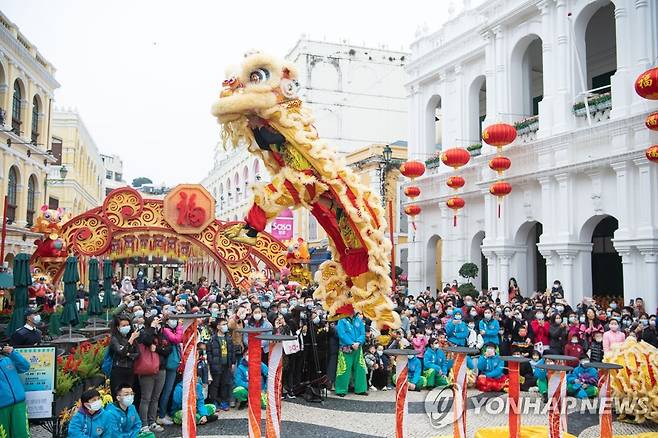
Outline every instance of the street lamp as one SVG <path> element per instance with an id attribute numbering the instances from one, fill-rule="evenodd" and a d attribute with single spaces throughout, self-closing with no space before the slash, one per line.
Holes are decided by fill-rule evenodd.
<path id="1" fill-rule="evenodd" d="M 68 170 L 65 165 L 62 165 L 59 172 L 60 174 L 61 179 L 64 180 L 66 177 L 68 173 Z"/>
<path id="2" fill-rule="evenodd" d="M 391 268 L 392 290 L 394 293 L 396 289 L 395 255 L 395 247 L 393 223 L 393 213 L 392 196 L 389 196 L 389 188 L 387 183 L 389 171 L 393 168 L 392 151 L 391 146 L 387 144 L 384 147 L 382 153 L 383 160 L 380 167 L 380 179 L 382 203 L 387 207 L 389 232 L 389 235 L 392 247 L 391 252 Z"/>

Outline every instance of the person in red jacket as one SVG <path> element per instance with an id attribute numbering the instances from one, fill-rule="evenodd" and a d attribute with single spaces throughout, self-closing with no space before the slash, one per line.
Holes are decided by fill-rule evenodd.
<path id="1" fill-rule="evenodd" d="M 543 353 L 544 350 L 549 348 L 549 330 L 550 324 L 545 319 L 544 313 L 542 308 L 542 310 L 538 310 L 535 314 L 535 319 L 532 320 L 530 324 L 531 326 L 533 339 L 534 348 Z"/>
<path id="2" fill-rule="evenodd" d="M 585 353 L 584 347 L 582 345 L 579 336 L 573 335 L 565 346 L 564 351 L 565 355 L 574 357 L 577 359 L 573 361 L 566 362 L 566 365 L 573 367 L 578 366 L 579 360 Z"/>

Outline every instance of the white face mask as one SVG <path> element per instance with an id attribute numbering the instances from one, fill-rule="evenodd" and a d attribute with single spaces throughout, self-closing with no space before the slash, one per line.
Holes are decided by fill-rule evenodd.
<path id="1" fill-rule="evenodd" d="M 121 334 L 125 336 L 126 335 L 130 332 L 131 329 L 130 326 L 121 326 L 123 327 L 119 327 L 119 329 L 118 329 Z"/>
<path id="2" fill-rule="evenodd" d="M 124 407 L 128 407 L 132 405 L 134 401 L 134 395 L 125 395 L 127 396 L 122 396 L 120 402 Z"/>
<path id="3" fill-rule="evenodd" d="M 92 412 L 94 412 L 100 410 L 103 406 L 103 404 L 101 400 L 99 399 L 92 402 L 86 404 L 87 409 Z"/>
<path id="4" fill-rule="evenodd" d="M 167 321 L 167 323 L 172 329 L 177 327 L 178 323 L 178 321 L 174 319 L 171 319 Z"/>
<path id="5" fill-rule="evenodd" d="M 253 318 L 256 322 L 257 321 L 261 320 L 262 316 L 262 314 L 258 313 L 254 314 L 253 313 Z"/>

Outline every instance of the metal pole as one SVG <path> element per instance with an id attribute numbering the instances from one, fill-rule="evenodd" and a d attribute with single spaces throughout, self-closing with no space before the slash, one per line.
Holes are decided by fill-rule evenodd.
<path id="1" fill-rule="evenodd" d="M 8 201 L 8 197 L 6 194 L 4 197 L 3 216 L 3 220 L 1 236 L 0 262 L 0 263 L 4 263 L 5 253 L 5 246 L 7 226 L 7 215 Z"/>

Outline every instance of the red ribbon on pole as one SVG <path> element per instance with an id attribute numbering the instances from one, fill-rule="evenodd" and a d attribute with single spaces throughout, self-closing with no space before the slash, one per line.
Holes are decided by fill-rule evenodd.
<path id="1" fill-rule="evenodd" d="M 261 438 L 261 389 L 262 385 L 261 372 L 261 342 L 257 337 L 260 333 L 248 333 L 248 372 L 249 376 L 248 395 L 249 438 Z"/>
<path id="2" fill-rule="evenodd" d="M 408 380 L 408 356 L 404 355 L 398 355 L 396 358 L 396 438 L 405 438 L 405 428 L 407 413 L 407 404 Z"/>
<path id="3" fill-rule="evenodd" d="M 612 403 L 611 396 L 610 375 L 608 370 L 602 368 L 601 372 L 601 376 L 598 383 L 599 389 L 599 401 L 603 404 L 603 408 L 600 412 L 600 438 L 613 438 L 612 421 Z"/>
<path id="4" fill-rule="evenodd" d="M 520 388 L 519 381 L 519 362 L 508 362 L 509 372 L 509 392 L 508 396 L 509 410 L 508 416 L 509 422 L 509 438 L 520 438 L 521 422 L 519 404 L 519 392 Z"/>
<path id="5" fill-rule="evenodd" d="M 268 401 L 266 411 L 266 430 L 265 434 L 266 438 L 281 438 L 281 407 L 282 385 L 283 345 L 278 342 L 270 342 L 268 368 L 267 395 Z"/>

